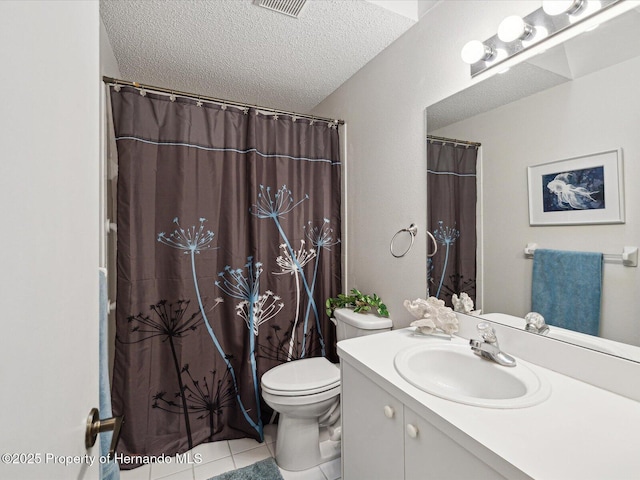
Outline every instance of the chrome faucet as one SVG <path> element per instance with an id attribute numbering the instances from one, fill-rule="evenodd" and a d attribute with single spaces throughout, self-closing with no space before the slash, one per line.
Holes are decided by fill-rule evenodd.
<path id="1" fill-rule="evenodd" d="M 542 335 L 546 335 L 549 331 L 549 327 L 545 322 L 544 317 L 540 314 L 536 312 L 529 312 L 525 317 L 526 325 L 524 330 Z"/>
<path id="2" fill-rule="evenodd" d="M 482 341 L 473 339 L 469 341 L 472 351 L 483 358 L 493 361 L 503 366 L 514 367 L 516 364 L 516 360 L 511 356 L 501 351 L 499 347 L 495 331 L 489 323 L 485 322 L 481 322 L 477 326 L 478 331 L 482 337 Z"/>

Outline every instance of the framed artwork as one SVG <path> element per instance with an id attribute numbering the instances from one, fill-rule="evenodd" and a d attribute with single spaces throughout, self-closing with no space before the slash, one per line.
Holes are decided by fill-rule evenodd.
<path id="1" fill-rule="evenodd" d="M 621 148 L 533 166 L 528 167 L 529 224 L 533 226 L 544 225 L 599 224 L 624 223 L 623 166 Z"/>

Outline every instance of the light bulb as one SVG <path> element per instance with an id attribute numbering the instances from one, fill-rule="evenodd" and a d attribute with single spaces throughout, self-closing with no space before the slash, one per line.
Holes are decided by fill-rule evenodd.
<path id="1" fill-rule="evenodd" d="M 461 57 L 464 62 L 469 64 L 473 64 L 481 60 L 487 60 L 493 56 L 494 52 L 490 47 L 477 40 L 472 40 L 465 44 L 461 51 Z"/>
<path id="2" fill-rule="evenodd" d="M 511 42 L 519 39 L 523 39 L 529 36 L 533 30 L 532 26 L 525 23 L 523 19 L 517 15 L 513 15 L 505 18 L 500 24 L 498 28 L 498 38 L 504 42 Z"/>
<path id="3" fill-rule="evenodd" d="M 572 14 L 578 11 L 582 6 L 585 0 L 544 0 L 542 3 L 542 7 L 545 13 L 551 16 L 554 16 L 566 13 L 568 14 Z"/>

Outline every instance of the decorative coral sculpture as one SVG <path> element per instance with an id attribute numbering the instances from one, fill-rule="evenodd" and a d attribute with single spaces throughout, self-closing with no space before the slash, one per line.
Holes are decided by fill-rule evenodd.
<path id="1" fill-rule="evenodd" d="M 457 316 L 450 307 L 445 306 L 444 301 L 434 297 L 429 297 L 428 299 L 404 300 L 404 306 L 417 320 L 409 325 L 416 327 L 416 331 L 422 334 L 431 334 L 437 331 L 441 331 L 449 335 L 459 331 Z"/>
<path id="2" fill-rule="evenodd" d="M 452 295 L 452 302 L 454 311 L 466 314 L 473 315 L 478 315 L 482 312 L 479 310 L 474 310 L 474 303 L 467 293 L 462 292 L 459 297 L 455 294 Z"/>

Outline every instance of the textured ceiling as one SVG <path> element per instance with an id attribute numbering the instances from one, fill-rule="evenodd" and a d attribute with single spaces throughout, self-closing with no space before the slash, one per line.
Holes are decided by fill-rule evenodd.
<path id="1" fill-rule="evenodd" d="M 257 6 L 250 0 L 100 0 L 101 15 L 123 79 L 173 89 L 301 113 L 307 113 L 380 52 L 417 22 L 376 4 L 361 0 L 310 0 L 298 18 L 292 18 Z M 421 0 L 421 13 L 439 2 Z"/>

